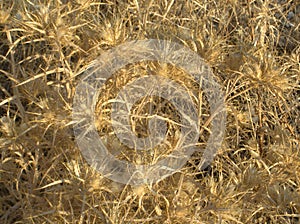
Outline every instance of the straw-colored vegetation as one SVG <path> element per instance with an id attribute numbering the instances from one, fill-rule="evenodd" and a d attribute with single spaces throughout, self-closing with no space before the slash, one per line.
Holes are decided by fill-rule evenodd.
<path id="1" fill-rule="evenodd" d="M 198 0 L 161 1 L 113 0 L 1 0 L 0 5 L 0 214 L 0 223 L 250 223 L 300 223 L 300 218 L 300 64 L 300 3 L 296 0 Z M 227 126 L 224 141 L 211 166 L 200 172 L 198 168 L 201 153 L 195 153 L 187 164 L 177 173 L 151 186 L 130 186 L 112 182 L 91 168 L 83 158 L 75 142 L 72 127 L 72 101 L 76 85 L 89 64 L 105 51 L 127 41 L 150 38 L 165 39 L 180 43 L 201 55 L 213 69 L 217 79 L 226 94 Z M 110 127 L 109 114 L 110 107 L 106 101 L 115 96 L 119 88 L 135 77 L 151 71 L 173 78 L 184 87 L 194 88 L 176 68 L 151 63 L 132 66 L 119 72 L 123 78 L 117 77 L 106 84 L 97 106 L 99 136 L 103 137 L 109 150 L 120 157 L 137 163 L 149 162 L 149 158 L 128 153 L 115 138 Z M 153 99 L 164 107 L 158 108 L 158 112 L 176 121 L 176 114 L 169 114 L 173 109 L 169 102 Z M 169 125 L 168 137 L 170 144 L 164 149 L 155 150 L 156 154 L 169 152 L 179 127 Z M 135 130 L 140 136 L 147 135 L 145 119 L 132 119 Z M 143 104 L 133 106 L 133 114 L 147 113 L 142 106 L 150 102 L 145 97 Z M 205 130 L 199 143 L 200 147 L 205 144 L 209 130 Z M 204 110 L 202 119 L 209 119 Z"/>

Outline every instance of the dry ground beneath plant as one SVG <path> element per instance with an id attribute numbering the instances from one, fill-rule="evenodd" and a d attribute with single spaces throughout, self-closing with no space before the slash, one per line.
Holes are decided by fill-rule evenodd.
<path id="1" fill-rule="evenodd" d="M 6 0 L 0 2 L 0 207 L 0 223 L 300 223 L 300 119 L 300 3 L 296 0 L 240 0 L 168 1 L 104 0 Z M 210 167 L 200 172 L 197 168 L 201 154 L 196 152 L 187 164 L 177 173 L 151 186 L 133 187 L 112 182 L 95 171 L 87 164 L 74 141 L 71 112 L 74 90 L 83 73 L 90 63 L 105 51 L 127 41 L 150 38 L 167 39 L 184 45 L 199 54 L 212 68 L 226 95 L 227 116 L 226 133 L 223 143 Z M 118 150 L 120 145 L 110 132 L 107 109 L 107 114 L 100 114 L 99 136 L 109 136 L 106 141 L 111 150 Z M 99 101 L 99 107 L 116 93 L 118 86 L 107 83 L 103 97 Z M 136 65 L 136 70 L 123 71 L 124 77 L 134 77 L 134 72 L 143 71 L 148 68 L 157 69 L 154 65 Z M 175 75 L 183 86 L 190 86 Z M 201 142 L 205 145 L 208 130 Z"/>

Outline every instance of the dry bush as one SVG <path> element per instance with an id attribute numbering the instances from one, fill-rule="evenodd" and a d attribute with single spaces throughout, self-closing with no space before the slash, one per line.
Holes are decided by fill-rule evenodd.
<path id="1" fill-rule="evenodd" d="M 0 175 L 0 223 L 300 223 L 300 103 L 300 3 L 293 0 L 240 1 L 232 0 L 179 1 L 59 0 L 9 0 L 0 2 Z M 185 167 L 175 174 L 153 185 L 134 187 L 113 182 L 99 174 L 87 164 L 74 141 L 72 126 L 72 100 L 76 85 L 89 64 L 103 52 L 128 40 L 155 38 L 171 40 L 185 45 L 203 57 L 213 69 L 217 79 L 226 92 L 227 118 L 227 129 L 223 144 L 211 166 L 204 170 L 198 170 L 201 153 L 195 153 Z M 194 88 L 184 74 L 174 68 L 162 69 L 155 64 L 145 63 L 121 71 L 123 78 L 112 79 L 108 82 L 98 103 L 99 135 L 104 137 L 108 148 L 118 153 L 123 149 L 112 133 L 109 121 L 109 105 L 104 103 L 115 95 L 118 89 L 132 79 L 151 70 L 176 80 L 187 88 Z M 146 135 L 144 119 L 133 120 L 138 135 Z M 159 112 L 176 121 L 176 114 L 169 114 L 173 107 L 164 101 L 166 106 Z M 176 136 L 176 126 L 169 126 L 170 149 Z M 137 159 L 133 151 L 129 161 L 149 162 L 146 156 Z M 149 99 L 132 110 L 137 114 L 145 113 L 141 105 L 147 105 Z M 207 132 L 201 140 L 205 146 Z M 167 152 L 158 148 L 157 153 Z M 161 106 L 160 99 L 155 100 Z"/>

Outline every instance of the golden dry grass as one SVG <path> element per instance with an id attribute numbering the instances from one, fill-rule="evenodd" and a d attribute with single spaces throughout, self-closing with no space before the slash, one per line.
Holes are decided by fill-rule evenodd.
<path id="1" fill-rule="evenodd" d="M 0 223 L 296 223 L 300 222 L 300 26 L 300 2 L 295 0 L 238 1 L 234 0 L 177 1 L 59 0 L 10 0 L 0 1 Z M 202 172 L 196 169 L 201 155 L 196 153 L 181 171 L 154 185 L 133 187 L 112 182 L 95 171 L 87 164 L 74 141 L 72 126 L 72 101 L 75 88 L 82 74 L 91 62 L 108 49 L 130 40 L 151 38 L 167 39 L 183 44 L 202 56 L 213 69 L 226 94 L 227 115 L 227 129 L 223 144 L 211 166 Z M 116 151 L 121 145 L 113 139 L 103 107 L 99 113 L 100 124 L 98 130 L 100 135 L 107 135 L 107 146 Z M 116 93 L 118 85 L 126 84 L 126 79 L 106 85 L 106 91 L 99 101 L 99 106 Z M 150 64 L 126 72 L 128 80 L 154 66 Z M 191 84 L 173 75 L 182 85 L 192 88 Z M 163 69 L 159 69 L 160 74 L 169 73 Z M 144 120 L 135 126 L 142 128 Z M 177 131 L 175 126 L 170 137 Z M 139 158 L 132 158 L 136 163 Z"/>

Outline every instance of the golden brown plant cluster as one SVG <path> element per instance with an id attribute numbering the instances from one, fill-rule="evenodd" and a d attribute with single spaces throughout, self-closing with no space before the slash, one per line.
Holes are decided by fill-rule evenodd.
<path id="1" fill-rule="evenodd" d="M 296 0 L 180 0 L 176 1 L 142 0 L 4 0 L 0 4 L 0 223 L 190 223 L 300 223 L 300 18 L 300 3 Z M 211 66 L 226 95 L 227 118 L 225 139 L 212 164 L 205 170 L 198 169 L 201 153 L 195 153 L 189 161 L 180 171 L 156 184 L 134 187 L 113 182 L 97 172 L 84 160 L 74 140 L 72 114 L 72 102 L 75 88 L 83 73 L 98 56 L 114 47 L 131 40 L 141 40 L 150 38 L 165 39 L 182 44 L 198 54 Z M 152 71 L 164 76 L 173 78 L 182 85 L 191 89 L 195 87 L 183 72 L 167 66 L 160 68 L 152 63 L 131 66 L 119 72 L 119 78 L 108 81 L 98 102 L 96 113 L 99 137 L 106 136 L 104 141 L 109 150 L 120 154 L 120 158 L 137 162 L 150 162 L 148 157 L 136 157 L 132 151 L 128 153 L 112 133 L 109 121 L 111 107 L 109 101 L 121 87 L 134 78 Z M 156 156 L 170 151 L 176 140 L 176 114 L 169 114 L 169 134 L 170 144 L 164 149 L 153 150 Z M 144 98 L 144 104 L 135 105 L 132 112 L 135 116 L 146 113 L 142 105 L 148 105 L 151 100 L 166 105 L 162 110 L 158 109 L 162 115 L 173 110 L 169 102 Z M 137 135 L 147 135 L 147 121 L 143 119 L 131 119 Z M 200 143 L 205 145 L 209 131 L 209 125 Z M 208 116 L 204 108 L 203 117 Z"/>

